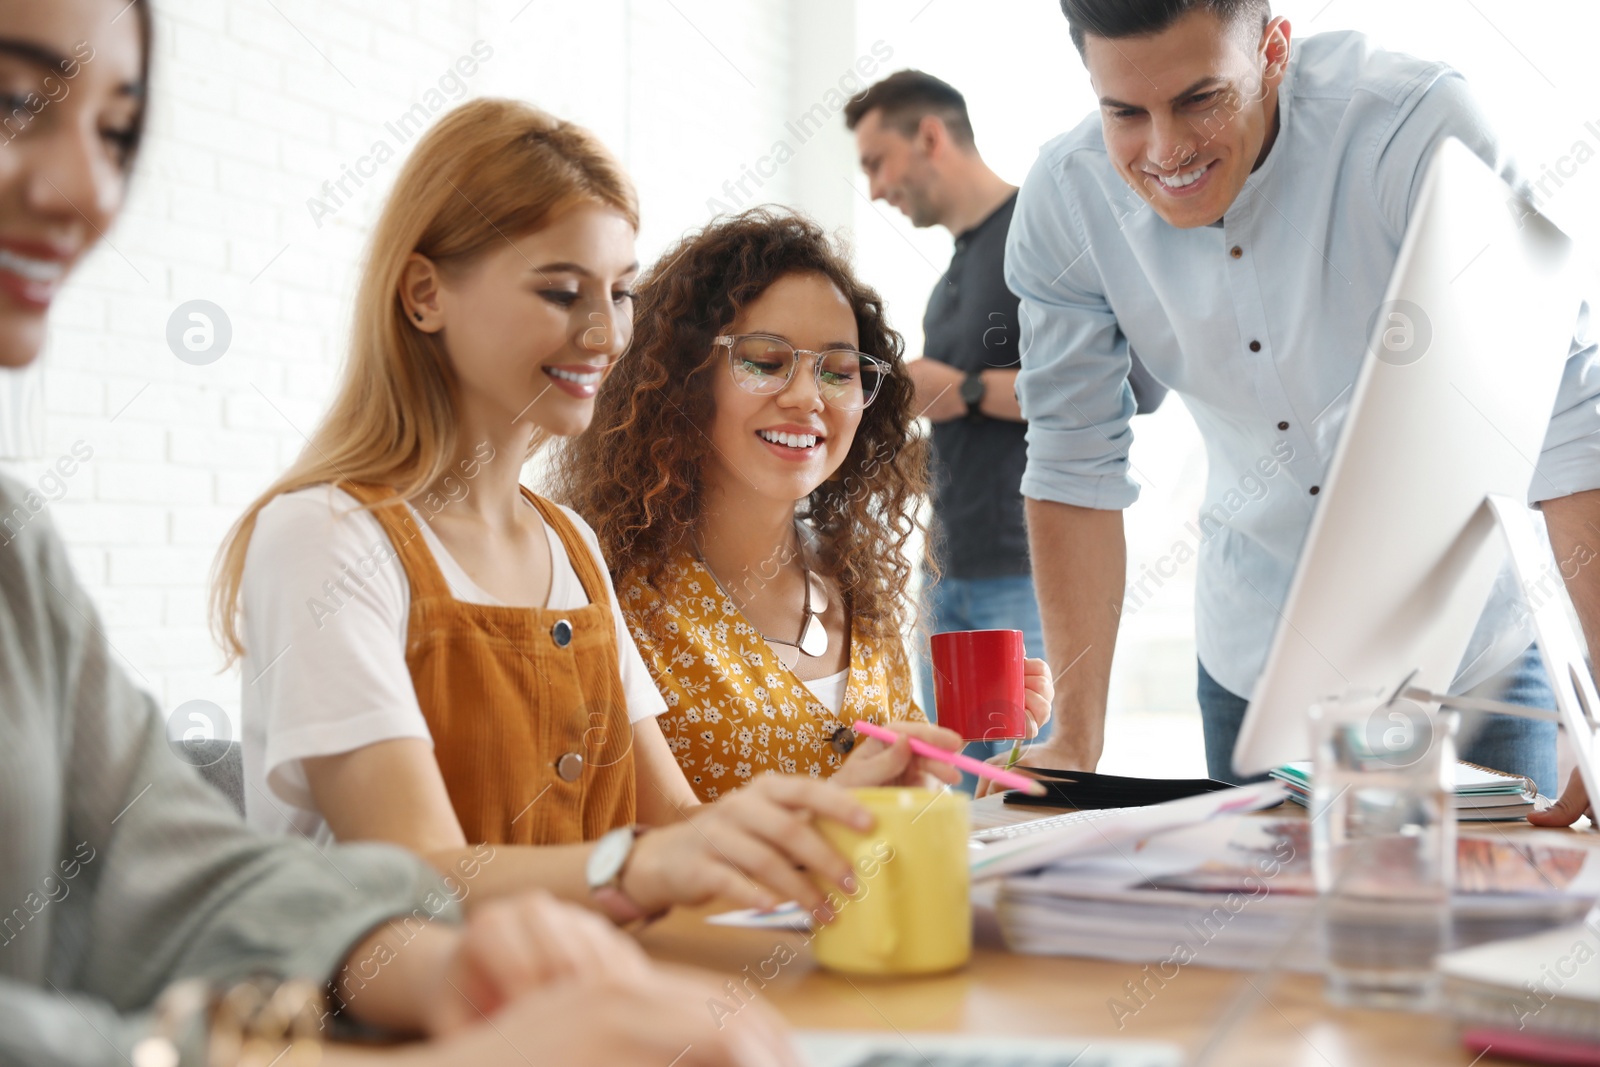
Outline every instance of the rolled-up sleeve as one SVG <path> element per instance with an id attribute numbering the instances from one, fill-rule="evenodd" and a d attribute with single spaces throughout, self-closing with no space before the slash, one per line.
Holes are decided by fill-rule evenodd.
<path id="1" fill-rule="evenodd" d="M 168 984 L 190 976 L 225 984 L 258 974 L 334 982 L 353 947 L 388 918 L 460 921 L 459 901 L 428 865 L 399 848 L 372 843 L 317 850 L 307 841 L 261 837 L 246 830 L 227 801 L 170 747 L 164 715 L 115 662 L 90 600 L 71 574 L 64 549 L 41 516 L 0 552 L 0 680 L 0 836 L 8 862 L 0 867 L 0 889 L 9 908 L 19 886 L 54 886 L 48 912 L 33 890 L 24 922 L 0 934 L 0 1066 L 127 1064 L 151 1003 Z M 15 784 L 31 764 L 54 789 L 25 792 Z M 0 479 L 0 514 L 20 500 Z"/>
<path id="2" fill-rule="evenodd" d="M 1588 490 L 1600 489 L 1600 322 L 1600 295 L 1595 294 L 1600 285 L 1590 285 L 1588 298 L 1580 311 L 1568 360 L 1530 491 L 1530 505 Z"/>
<path id="3" fill-rule="evenodd" d="M 1019 194 L 1007 242 L 1004 278 L 1019 300 L 1020 358 L 1017 393 L 1027 428 L 1027 462 L 1020 489 L 1025 497 L 1105 510 L 1123 509 L 1137 500 L 1139 487 L 1129 476 L 1128 452 L 1133 436 L 1128 424 L 1137 409 L 1129 381 L 1131 362 L 1129 345 L 1104 295 L 1091 242 L 1082 226 L 1075 224 L 1069 195 L 1047 148 L 1033 168 Z"/>

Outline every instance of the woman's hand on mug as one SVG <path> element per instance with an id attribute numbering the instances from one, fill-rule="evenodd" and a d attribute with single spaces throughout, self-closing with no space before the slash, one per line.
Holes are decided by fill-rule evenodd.
<path id="1" fill-rule="evenodd" d="M 650 913 L 675 904 L 697 905 L 718 897 L 741 907 L 769 908 L 793 899 L 808 911 L 825 910 L 825 895 L 807 872 L 819 881 L 836 885 L 848 896 L 855 892 L 855 877 L 849 862 L 821 835 L 813 819 L 830 818 L 863 832 L 873 827 L 873 816 L 837 784 L 794 775 L 763 774 L 728 796 L 695 808 L 685 821 L 650 830 L 639 837 L 622 878 L 621 889 L 641 908 Z"/>
<path id="2" fill-rule="evenodd" d="M 1029 727 L 1028 738 L 1036 737 L 1051 718 L 1054 693 L 1054 686 L 1049 664 L 1041 659 L 1024 659 L 1025 710 Z"/>
<path id="3" fill-rule="evenodd" d="M 1050 672 L 1050 665 L 1041 659 L 1023 659 L 1022 664 L 1022 710 L 1027 716 L 1027 738 L 1036 737 L 1050 719 L 1051 706 L 1056 698 L 1056 683 Z M 1005 792 L 1005 786 L 981 776 L 973 792 L 974 798 Z M 1010 749 L 983 761 L 1024 773 L 1028 770 L 1022 763 L 1011 767 L 1012 754 Z M 1036 744 L 1034 749 L 1024 749 L 1019 760 L 1026 760 L 1030 753 L 1039 750 Z"/>
<path id="4" fill-rule="evenodd" d="M 960 784 L 961 772 L 947 763 L 915 755 L 910 747 L 910 737 L 948 751 L 959 752 L 963 743 L 959 734 L 952 730 L 921 722 L 894 722 L 884 727 L 901 736 L 891 745 L 872 738 L 860 737 L 842 766 L 830 781 L 845 787 L 898 786 L 939 788 L 943 784 Z"/>
<path id="5" fill-rule="evenodd" d="M 1036 737 L 1051 718 L 1054 693 L 1053 678 L 1048 664 L 1044 659 L 1024 659 L 1025 714 L 1027 718 L 1028 738 Z M 974 796 L 980 798 L 993 793 L 1003 792 L 1006 788 L 989 779 L 979 779 L 976 784 Z M 1008 751 L 985 760 L 990 764 L 1022 772 L 1027 768 L 1020 763 L 1012 767 L 1012 752 Z M 1018 760 L 1026 760 L 1031 749 L 1024 749 Z"/>

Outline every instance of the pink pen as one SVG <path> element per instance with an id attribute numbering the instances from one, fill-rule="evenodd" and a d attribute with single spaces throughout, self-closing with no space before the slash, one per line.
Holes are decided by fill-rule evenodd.
<path id="1" fill-rule="evenodd" d="M 1007 788 L 1018 789 L 1033 795 L 1044 795 L 1047 791 L 1039 781 L 1023 775 L 1001 769 L 964 755 L 939 748 L 915 738 L 908 738 L 912 751 L 919 756 L 950 764 L 957 768 L 981 777 L 990 779 Z M 902 735 L 865 721 L 857 720 L 851 728 L 858 734 L 876 739 L 892 746 Z"/>

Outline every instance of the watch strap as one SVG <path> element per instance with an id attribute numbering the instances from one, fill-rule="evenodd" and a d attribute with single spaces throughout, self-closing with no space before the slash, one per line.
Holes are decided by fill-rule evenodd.
<path id="1" fill-rule="evenodd" d="M 970 372 L 964 377 L 960 393 L 966 404 L 968 417 L 973 419 L 982 417 L 981 404 L 987 390 L 987 384 L 982 378 L 980 372 Z"/>
<path id="2" fill-rule="evenodd" d="M 652 921 L 665 913 L 666 909 L 653 914 L 645 912 L 621 887 L 621 880 L 632 858 L 632 850 L 647 828 L 641 824 L 634 824 L 626 829 L 632 833 L 632 843 L 626 856 L 608 881 L 598 885 L 591 885 L 590 890 L 591 899 L 600 910 L 617 925 L 622 926 L 641 921 Z"/>
<path id="3" fill-rule="evenodd" d="M 608 884 L 591 889 L 591 897 L 602 912 L 616 925 L 623 926 L 651 917 L 615 884 Z"/>

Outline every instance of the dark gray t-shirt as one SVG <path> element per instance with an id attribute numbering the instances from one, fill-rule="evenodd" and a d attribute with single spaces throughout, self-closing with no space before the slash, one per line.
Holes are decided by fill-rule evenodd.
<path id="1" fill-rule="evenodd" d="M 1020 482 L 1026 462 L 1026 423 L 995 419 L 962 417 L 932 426 L 935 544 L 945 576 L 965 579 L 1025 575 L 1030 573 Z M 925 340 L 924 355 L 968 373 L 1019 367 L 1018 298 L 1007 289 L 1003 276 L 1005 245 L 1016 199 L 1015 193 L 978 225 L 958 236 L 950 265 L 930 297 L 923 321 Z M 1154 410 L 1166 392 L 1135 359 L 1130 377 L 1139 413 Z"/>

